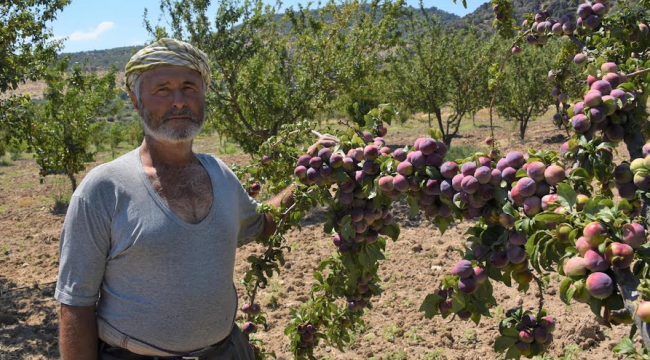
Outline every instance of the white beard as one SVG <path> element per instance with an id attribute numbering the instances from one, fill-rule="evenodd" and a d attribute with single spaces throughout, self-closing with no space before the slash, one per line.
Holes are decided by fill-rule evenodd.
<path id="1" fill-rule="evenodd" d="M 196 137 L 200 133 L 202 125 L 205 119 L 205 112 L 201 111 L 200 119 L 194 114 L 191 115 L 192 119 L 187 125 L 181 128 L 170 126 L 168 124 L 164 119 L 167 115 L 163 115 L 163 119 L 159 120 L 160 125 L 155 129 L 149 126 L 151 117 L 144 107 L 140 106 L 140 114 L 145 135 L 150 136 L 156 140 L 176 143 L 189 141 Z"/>

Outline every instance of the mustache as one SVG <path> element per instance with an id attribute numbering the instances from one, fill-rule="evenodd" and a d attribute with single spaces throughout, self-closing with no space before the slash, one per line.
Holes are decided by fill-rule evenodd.
<path id="1" fill-rule="evenodd" d="M 189 117 L 192 121 L 196 122 L 200 121 L 198 115 L 188 108 L 184 108 L 182 109 L 171 109 L 165 112 L 162 116 L 162 118 L 163 122 L 164 122 L 168 121 L 170 117 L 185 116 Z"/>

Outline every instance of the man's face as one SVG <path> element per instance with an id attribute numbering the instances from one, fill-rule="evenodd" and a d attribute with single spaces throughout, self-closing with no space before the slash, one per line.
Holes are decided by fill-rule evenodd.
<path id="1" fill-rule="evenodd" d="M 203 80 L 199 72 L 186 67 L 176 66 L 161 66 L 145 72 L 141 75 L 140 86 L 140 95 L 138 99 L 131 93 L 131 97 L 143 121 L 145 134 L 162 141 L 181 142 L 191 140 L 199 133 L 205 117 L 205 100 L 203 84 Z"/>

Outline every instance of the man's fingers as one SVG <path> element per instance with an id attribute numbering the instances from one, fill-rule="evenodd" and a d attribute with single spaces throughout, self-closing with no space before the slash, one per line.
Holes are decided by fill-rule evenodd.
<path id="1" fill-rule="evenodd" d="M 317 143 L 326 147 L 330 147 L 335 145 L 339 142 L 338 138 L 332 135 L 328 134 L 323 134 L 319 139 Z"/>

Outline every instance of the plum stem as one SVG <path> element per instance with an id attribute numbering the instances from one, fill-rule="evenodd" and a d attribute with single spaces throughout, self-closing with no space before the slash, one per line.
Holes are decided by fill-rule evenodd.
<path id="1" fill-rule="evenodd" d="M 538 287 L 539 307 L 538 313 L 541 313 L 543 309 L 544 301 L 543 289 L 544 287 L 543 281 L 537 276 L 533 273 L 533 278 L 535 281 Z"/>
<path id="2" fill-rule="evenodd" d="M 644 69 L 627 75 L 628 78 L 633 77 L 644 74 L 649 73 L 650 73 L 650 68 L 646 69 Z"/>

